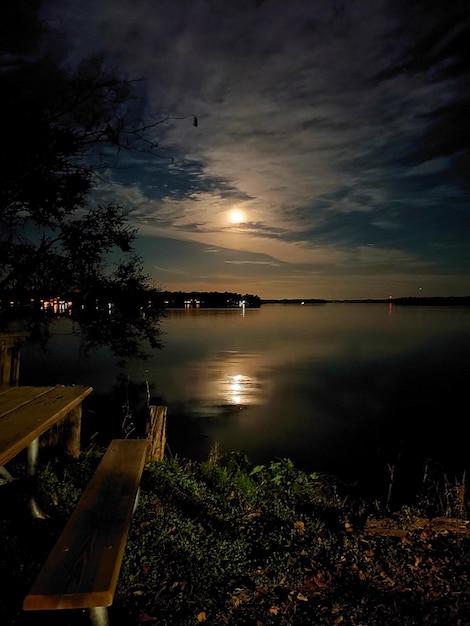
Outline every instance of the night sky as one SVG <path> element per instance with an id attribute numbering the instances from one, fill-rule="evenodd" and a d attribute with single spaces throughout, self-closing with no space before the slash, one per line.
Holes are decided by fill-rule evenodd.
<path id="1" fill-rule="evenodd" d="M 65 48 L 64 62 L 72 67 L 89 55 L 102 52 L 129 78 L 146 78 L 138 86 L 147 119 L 152 122 L 175 117 L 155 128 L 162 158 L 120 153 L 119 169 L 109 169 L 96 191 L 96 200 L 117 201 L 129 209 L 129 218 L 139 230 L 137 246 L 145 261 L 145 270 L 166 290 L 228 291 L 256 294 L 263 298 L 320 298 L 335 299 L 422 296 L 470 295 L 470 245 L 469 70 L 469 1 L 295 0 L 60 0 L 46 3 L 43 17 Z"/>

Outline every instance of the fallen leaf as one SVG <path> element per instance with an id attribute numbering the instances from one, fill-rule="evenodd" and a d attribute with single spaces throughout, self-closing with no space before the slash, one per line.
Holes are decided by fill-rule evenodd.
<path id="1" fill-rule="evenodd" d="M 138 618 L 138 622 L 140 623 L 153 621 L 154 622 L 158 619 L 155 617 L 150 616 L 144 612 L 145 613 L 140 613 L 139 617 Z"/>

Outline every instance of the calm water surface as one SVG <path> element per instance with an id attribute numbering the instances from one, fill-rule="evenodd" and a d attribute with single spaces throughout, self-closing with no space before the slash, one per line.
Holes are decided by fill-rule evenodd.
<path id="1" fill-rule="evenodd" d="M 225 450 L 243 450 L 253 462 L 265 462 L 279 458 L 290 458 L 306 469 L 334 474 L 346 482 L 354 483 L 369 495 L 384 496 L 389 482 L 389 467 L 396 465 L 396 480 L 402 492 L 416 493 L 427 458 L 433 466 L 442 466 L 450 477 L 461 478 L 470 461 L 466 431 L 470 353 L 470 309 L 463 307 L 410 307 L 382 304 L 329 304 L 325 305 L 266 305 L 254 310 L 190 310 L 169 311 L 162 325 L 165 347 L 144 363 L 131 363 L 124 373 L 132 384 L 144 391 L 149 382 L 152 403 L 168 405 L 169 448 L 172 453 L 199 459 L 206 458 L 212 441 L 218 441 Z M 22 359 L 21 384 L 71 383 L 93 385 L 96 399 L 116 392 L 116 378 L 120 372 L 107 352 L 101 350 L 88 359 L 78 359 L 76 340 L 65 324 L 51 341 L 46 356 L 33 346 L 25 349 Z M 97 424 L 105 409 L 97 410 Z"/>

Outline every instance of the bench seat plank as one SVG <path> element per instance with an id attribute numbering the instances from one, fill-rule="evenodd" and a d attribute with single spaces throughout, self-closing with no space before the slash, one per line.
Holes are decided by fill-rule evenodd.
<path id="1" fill-rule="evenodd" d="M 24 610 L 107 607 L 112 604 L 122 559 L 147 452 L 147 440 L 115 439 L 110 444 L 84 491 L 77 505 L 23 603 Z"/>

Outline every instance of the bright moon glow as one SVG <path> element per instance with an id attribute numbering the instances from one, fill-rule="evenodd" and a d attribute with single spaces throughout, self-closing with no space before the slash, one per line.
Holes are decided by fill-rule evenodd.
<path id="1" fill-rule="evenodd" d="M 238 224 L 244 221 L 244 216 L 242 212 L 239 210 L 235 209 L 230 212 L 230 219 L 231 223 L 236 224 Z"/>

